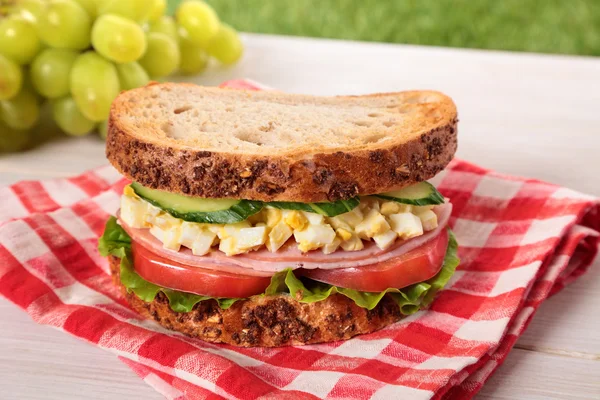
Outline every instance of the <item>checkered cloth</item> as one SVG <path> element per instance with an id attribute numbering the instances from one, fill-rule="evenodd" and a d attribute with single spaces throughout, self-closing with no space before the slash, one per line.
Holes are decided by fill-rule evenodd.
<path id="1" fill-rule="evenodd" d="M 380 331 L 341 342 L 300 347 L 268 348 L 238 348 L 201 342 L 164 329 L 131 311 L 109 277 L 107 260 L 99 256 L 95 246 L 108 217 L 117 210 L 124 181 L 112 167 L 103 167 L 73 178 L 37 182 L 28 180 L 0 190 L 0 293 L 27 312 L 37 323 L 50 325 L 115 354 L 149 384 L 169 399 L 264 398 L 392 399 L 471 398 L 503 361 L 544 300 L 585 272 L 598 251 L 600 224 L 600 202 L 589 196 L 544 182 L 501 175 L 455 159 L 436 180 L 439 190 L 455 204 L 450 222 L 460 245 L 461 266 L 431 307 Z M 253 83 L 236 81 L 232 86 L 254 87 Z"/>

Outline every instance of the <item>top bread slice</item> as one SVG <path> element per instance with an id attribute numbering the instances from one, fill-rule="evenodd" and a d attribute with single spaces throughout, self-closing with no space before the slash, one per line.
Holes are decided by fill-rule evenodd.
<path id="1" fill-rule="evenodd" d="M 454 102 L 442 93 L 431 91 L 413 91 L 355 96 L 324 97 L 292 94 L 273 91 L 251 91 L 197 86 L 192 84 L 155 84 L 121 93 L 113 103 L 109 118 L 106 154 L 111 163 L 126 177 L 148 187 L 192 196 L 210 198 L 231 198 L 270 201 L 320 202 L 347 199 L 355 196 L 387 192 L 431 178 L 449 163 L 457 148 L 457 112 Z"/>

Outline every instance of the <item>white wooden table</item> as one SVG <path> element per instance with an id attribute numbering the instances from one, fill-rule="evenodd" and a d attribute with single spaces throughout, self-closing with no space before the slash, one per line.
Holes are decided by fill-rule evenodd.
<path id="1" fill-rule="evenodd" d="M 412 89 L 437 89 L 451 95 L 459 106 L 459 157 L 502 172 L 538 178 L 600 196 L 600 59 L 551 56 L 364 43 L 257 35 L 245 35 L 247 53 L 242 62 L 230 69 L 214 69 L 195 80 L 211 86 L 228 79 L 246 77 L 289 92 L 317 94 L 354 94 Z M 600 398 L 600 262 L 584 277 L 544 304 L 504 364 L 479 394 L 480 399 L 581 399 Z M 26 315 L 4 299 L 0 300 L 0 398 L 5 399 L 122 399 L 143 398 L 147 400 L 162 398 L 112 355 L 47 327 L 36 325 Z M 96 137 L 86 137 L 51 144 L 27 153 L 0 157 L 0 186 L 24 179 L 38 179 L 73 175 L 105 163 L 103 145 Z"/>

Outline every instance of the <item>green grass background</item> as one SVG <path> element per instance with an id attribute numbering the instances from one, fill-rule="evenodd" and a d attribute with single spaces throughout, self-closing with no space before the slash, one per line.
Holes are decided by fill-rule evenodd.
<path id="1" fill-rule="evenodd" d="M 216 9 L 222 20 L 243 31 L 265 33 L 427 45 L 587 55 L 600 55 L 600 0 L 205 0 Z"/>

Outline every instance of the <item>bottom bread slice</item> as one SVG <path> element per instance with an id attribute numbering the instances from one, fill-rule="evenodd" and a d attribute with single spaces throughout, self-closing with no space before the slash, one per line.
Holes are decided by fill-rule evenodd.
<path id="1" fill-rule="evenodd" d="M 216 343 L 225 343 L 237 346 L 252 347 L 269 347 L 329 342 L 348 339 L 354 336 L 376 331 L 401 319 L 402 315 L 397 304 L 386 295 L 373 310 L 367 310 L 356 305 L 351 299 L 339 294 L 331 295 L 325 300 L 313 303 L 302 303 L 285 294 L 273 296 L 256 296 L 238 301 L 226 310 L 221 309 L 215 300 L 200 301 L 191 312 L 181 313 L 172 310 L 165 295 L 160 291 L 153 302 L 145 302 L 129 291 L 120 282 L 120 258 L 109 256 L 110 266 L 114 282 L 118 285 L 132 308 L 147 318 L 153 319 L 166 328 L 177 331 L 189 336 Z"/>

